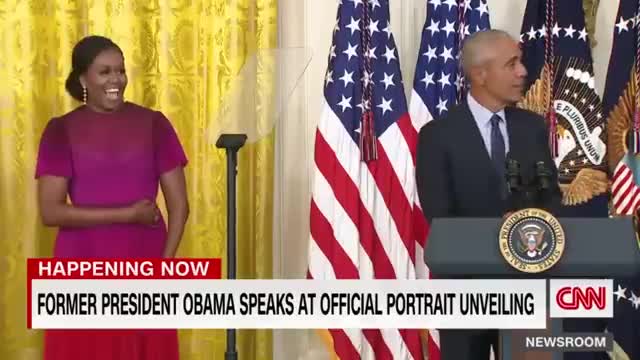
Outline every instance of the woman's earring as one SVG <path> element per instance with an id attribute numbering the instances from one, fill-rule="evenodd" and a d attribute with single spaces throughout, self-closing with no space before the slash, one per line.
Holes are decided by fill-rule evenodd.
<path id="1" fill-rule="evenodd" d="M 88 96 L 87 92 L 87 88 L 85 86 L 81 86 L 83 87 L 83 101 L 86 106 L 87 100 L 87 96 Z"/>

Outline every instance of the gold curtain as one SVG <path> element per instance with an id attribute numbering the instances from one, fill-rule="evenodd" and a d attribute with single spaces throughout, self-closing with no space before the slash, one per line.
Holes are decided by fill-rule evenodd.
<path id="1" fill-rule="evenodd" d="M 0 359 L 41 359 L 41 332 L 26 330 L 26 275 L 25 270 L 26 258 L 51 256 L 55 231 L 43 227 L 38 220 L 33 173 L 38 142 L 44 126 L 51 117 L 65 113 L 78 105 L 64 92 L 64 82 L 69 71 L 72 47 L 83 35 L 98 34 L 112 38 L 124 50 L 130 85 L 125 94 L 128 100 L 163 111 L 172 122 L 182 141 L 190 161 L 186 171 L 191 214 L 178 256 L 189 257 L 221 257 L 226 270 L 226 162 L 224 153 L 207 140 L 206 129 L 215 124 L 218 109 L 234 78 L 247 59 L 260 48 L 271 48 L 276 46 L 277 0 L 125 0 L 113 1 L 91 0 L 0 0 L 0 79 L 2 83 L 0 90 Z M 238 278 L 272 278 L 273 133 L 262 140 L 248 145 L 240 151 L 238 183 Z M 181 359 L 224 359 L 226 339 L 224 330 L 180 330 Z M 239 331 L 237 347 L 241 359 L 270 359 L 272 351 L 271 331 Z M 273 85 L 270 79 L 257 77 L 257 88 L 267 94 Z M 250 114 L 258 120 L 268 117 L 262 107 Z"/>

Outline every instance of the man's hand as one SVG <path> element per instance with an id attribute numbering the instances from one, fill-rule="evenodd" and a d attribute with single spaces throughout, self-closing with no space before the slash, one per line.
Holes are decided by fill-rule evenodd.
<path id="1" fill-rule="evenodd" d="M 515 212 L 511 211 L 506 213 L 503 216 L 503 220 L 505 220 Z"/>

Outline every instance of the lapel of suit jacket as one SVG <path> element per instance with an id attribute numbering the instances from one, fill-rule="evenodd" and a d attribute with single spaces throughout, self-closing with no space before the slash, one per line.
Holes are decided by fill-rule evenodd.
<path id="1" fill-rule="evenodd" d="M 466 100 L 462 102 L 461 110 L 463 111 L 462 122 L 465 128 L 460 132 L 461 136 L 460 142 L 461 146 L 465 146 L 472 150 L 467 153 L 469 157 L 468 161 L 480 164 L 483 166 L 477 167 L 486 171 L 486 173 L 481 175 L 490 177 L 495 182 L 499 181 L 496 171 L 494 171 L 494 165 L 489 153 L 488 152 L 481 134 L 480 131 Z"/>

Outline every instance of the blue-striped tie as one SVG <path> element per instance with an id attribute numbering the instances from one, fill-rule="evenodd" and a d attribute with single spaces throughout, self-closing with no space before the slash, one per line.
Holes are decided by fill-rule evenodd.
<path id="1" fill-rule="evenodd" d="M 493 161 L 498 175 L 502 185 L 505 175 L 505 164 L 506 160 L 505 149 L 505 141 L 499 126 L 500 121 L 502 120 L 499 115 L 495 114 L 490 118 L 491 124 L 491 157 Z"/>

